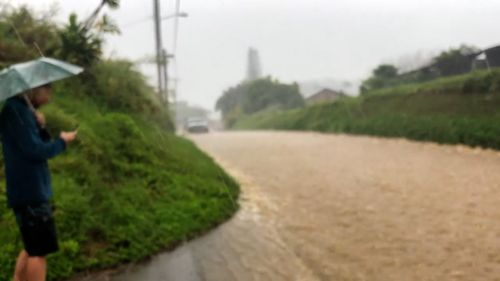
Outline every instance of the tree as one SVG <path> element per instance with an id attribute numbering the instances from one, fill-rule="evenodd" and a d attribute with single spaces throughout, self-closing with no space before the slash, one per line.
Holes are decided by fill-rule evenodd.
<path id="1" fill-rule="evenodd" d="M 305 105 L 304 99 L 300 93 L 297 84 L 284 84 L 270 78 L 266 78 L 264 79 L 259 79 L 249 83 L 247 91 L 243 96 L 242 105 L 242 109 L 245 114 L 252 114 L 271 107 L 276 107 L 286 109 L 301 107 Z"/>
<path id="2" fill-rule="evenodd" d="M 371 90 L 383 88 L 394 84 L 395 80 L 398 75 L 398 70 L 395 66 L 387 64 L 380 65 L 372 71 L 372 76 L 362 82 L 360 89 L 361 93 L 363 94 Z"/>
<path id="3" fill-rule="evenodd" d="M 86 67 L 93 65 L 102 54 L 103 35 L 107 33 L 115 34 L 121 32 L 115 22 L 105 14 L 87 30 L 84 23 L 79 23 L 76 14 L 70 15 L 68 24 L 63 27 L 59 27 L 52 20 L 58 10 L 54 7 L 46 11 L 38 11 L 34 12 L 26 6 L 14 8 L 4 3 L 0 12 L 0 68 L 16 63 L 37 58 L 42 55 L 59 58 Z M 118 7 L 119 0 L 109 1 L 102 1 L 100 7 L 95 11 L 100 11 L 104 4 L 114 8 Z"/>
<path id="4" fill-rule="evenodd" d="M 285 84 L 267 77 L 266 78 L 243 82 L 234 87 L 228 88 L 216 102 L 216 110 L 221 111 L 224 120 L 227 126 L 231 126 L 239 118 L 244 115 L 247 115 L 271 108 L 277 108 L 286 109 L 302 107 L 306 104 L 300 92 L 297 84 Z"/>
<path id="5" fill-rule="evenodd" d="M 377 67 L 377 68 L 373 70 L 373 76 L 377 78 L 386 79 L 391 79 L 396 77 L 398 72 L 398 70 L 395 66 L 386 64 L 384 64 Z"/>
<path id="6" fill-rule="evenodd" d="M 410 83 L 417 83 L 431 80 L 439 77 L 463 74 L 471 71 L 473 67 L 473 63 L 481 52 L 481 50 L 473 46 L 463 44 L 460 47 L 441 52 L 438 56 L 435 56 L 429 64 L 405 73 L 400 74 L 400 70 L 391 65 L 381 65 L 374 69 L 371 77 L 363 81 L 360 90 L 361 94 L 377 89 Z"/>
<path id="7" fill-rule="evenodd" d="M 81 24 L 77 20 L 76 14 L 71 14 L 69 18 L 69 23 L 60 33 L 61 42 L 62 44 L 59 56 L 63 59 L 69 62 L 86 67 L 90 66 L 99 59 L 102 53 L 102 39 L 95 33 L 88 30 Z"/>
<path id="8" fill-rule="evenodd" d="M 472 68 L 472 64 L 480 50 L 474 46 L 462 45 L 459 48 L 451 49 L 447 51 L 444 51 L 434 59 L 434 66 L 438 69 L 440 76 L 448 76 L 461 74 L 465 73 L 470 72 Z"/>
<path id="9" fill-rule="evenodd" d="M 63 59 L 78 65 L 86 67 L 93 65 L 99 58 L 102 54 L 103 34 L 108 33 L 115 34 L 119 34 L 120 30 L 114 21 L 105 14 L 102 17 L 96 24 L 93 24 L 91 29 L 87 28 L 88 20 L 84 23 L 79 23 L 76 14 L 71 14 L 69 18 L 69 23 L 60 33 L 61 42 L 62 44 L 59 56 Z"/>
<path id="10" fill-rule="evenodd" d="M 47 56 L 54 56 L 57 51 L 60 47 L 60 41 L 57 35 L 57 26 L 50 20 L 56 12 L 55 9 L 39 12 L 34 12 L 25 5 L 15 9 L 5 6 L 0 14 L 0 68 L 16 63 L 40 57 L 40 51 Z"/>
<path id="11" fill-rule="evenodd" d="M 100 4 L 98 6 L 85 22 L 83 23 L 84 28 L 88 30 L 91 29 L 94 23 L 97 19 L 99 14 L 104 7 L 107 6 L 113 9 L 115 9 L 119 8 L 120 1 L 118 0 L 101 0 Z"/>
<path id="12" fill-rule="evenodd" d="M 235 108 L 240 106 L 242 102 L 244 94 L 247 92 L 248 83 L 241 83 L 236 86 L 228 89 L 229 90 L 224 91 L 223 95 L 217 100 L 215 107 L 216 111 L 221 111 L 223 119 L 226 119 L 229 113 L 235 109 Z"/>

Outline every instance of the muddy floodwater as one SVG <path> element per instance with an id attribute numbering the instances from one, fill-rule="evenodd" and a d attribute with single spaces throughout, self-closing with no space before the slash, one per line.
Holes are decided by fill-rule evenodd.
<path id="1" fill-rule="evenodd" d="M 169 280 L 195 281 L 282 280 L 370 280 L 390 281 L 419 280 L 500 280 L 500 156 L 499 152 L 463 147 L 411 142 L 405 140 L 308 133 L 273 132 L 236 132 L 232 133 L 214 133 L 190 136 L 198 146 L 211 155 L 242 184 L 241 210 L 229 221 L 206 235 L 182 246 L 172 252 L 161 254 L 144 263 L 124 267 L 112 274 L 83 277 L 77 280 L 137 280 L 146 281 Z"/>

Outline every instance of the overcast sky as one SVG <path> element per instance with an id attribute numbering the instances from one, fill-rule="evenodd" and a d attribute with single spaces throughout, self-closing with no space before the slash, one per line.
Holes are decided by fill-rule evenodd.
<path id="1" fill-rule="evenodd" d="M 264 74 L 273 76 L 285 82 L 319 80 L 327 78 L 342 79 L 355 81 L 366 77 L 375 66 L 383 62 L 393 62 L 399 58 L 417 53 L 440 50 L 466 43 L 472 44 L 482 48 L 500 44 L 498 28 L 500 24 L 500 1 L 496 0 L 181 0 L 181 10 L 189 13 L 189 17 L 181 19 L 180 24 L 177 58 L 178 65 L 179 93 L 181 99 L 212 109 L 216 100 L 223 90 L 244 79 L 246 64 L 246 53 L 250 46 L 259 49 Z M 106 55 L 136 59 L 154 53 L 153 22 L 149 21 L 132 24 L 152 14 L 152 0 L 121 0 L 121 9 L 107 12 L 122 26 L 122 35 L 107 38 Z M 61 9 L 58 21 L 64 21 L 72 10 L 82 17 L 88 16 L 100 0 L 17 0 L 12 3 L 25 3 L 42 8 L 58 2 Z M 172 48 L 172 21 L 165 21 L 163 27 L 164 42 L 168 49 Z M 176 0 L 161 0 L 162 14 L 172 14 Z M 154 66 L 141 66 L 146 75 L 154 75 Z"/>

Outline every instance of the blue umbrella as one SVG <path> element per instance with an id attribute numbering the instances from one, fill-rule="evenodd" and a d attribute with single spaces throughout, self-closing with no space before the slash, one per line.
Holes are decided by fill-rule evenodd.
<path id="1" fill-rule="evenodd" d="M 58 60 L 51 58 L 43 57 L 39 59 L 23 63 L 13 65 L 6 69 L 0 72 L 0 102 L 13 96 L 34 88 L 53 82 L 76 75 L 77 75 L 83 71 L 81 67 Z"/>

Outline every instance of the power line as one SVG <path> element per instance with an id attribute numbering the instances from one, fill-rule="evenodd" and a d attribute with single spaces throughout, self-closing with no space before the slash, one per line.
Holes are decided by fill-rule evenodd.
<path id="1" fill-rule="evenodd" d="M 150 21 L 154 19 L 154 17 L 150 15 L 150 16 L 145 17 L 134 21 L 123 24 L 122 27 L 129 27 L 134 26 L 138 24 L 143 23 L 147 21 Z"/>

